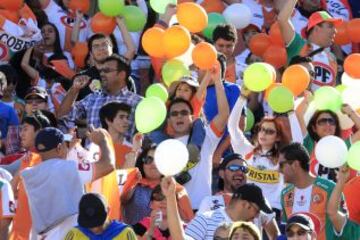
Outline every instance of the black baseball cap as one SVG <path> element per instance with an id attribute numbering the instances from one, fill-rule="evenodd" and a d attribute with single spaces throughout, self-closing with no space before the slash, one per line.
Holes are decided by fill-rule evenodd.
<path id="1" fill-rule="evenodd" d="M 79 205 L 79 209 L 78 222 L 79 226 L 86 228 L 92 228 L 101 226 L 105 223 L 107 216 L 107 205 L 106 201 L 102 195 L 95 193 L 90 193 L 83 195 L 80 201 Z"/>
<path id="2" fill-rule="evenodd" d="M 48 94 L 44 88 L 38 86 L 34 86 L 30 88 L 27 92 L 25 96 L 25 100 L 32 96 L 36 96 L 44 100 L 45 101 L 49 100 L 48 99 Z"/>
<path id="3" fill-rule="evenodd" d="M 296 225 L 307 231 L 315 231 L 315 225 L 311 217 L 304 214 L 296 214 L 289 218 L 286 224 L 286 231 L 288 231 L 291 226 Z"/>
<path id="4" fill-rule="evenodd" d="M 256 204 L 260 209 L 262 211 L 268 214 L 272 213 L 273 212 L 267 201 L 263 195 L 262 192 L 261 188 L 252 183 L 250 184 L 248 183 L 238 188 L 234 193 L 232 199 L 239 199 L 248 201 Z"/>
<path id="5" fill-rule="evenodd" d="M 66 141 L 70 141 L 71 139 L 71 135 L 67 134 L 63 134 L 59 129 L 52 127 L 47 127 L 39 131 L 35 138 L 35 146 L 37 151 L 40 152 L 44 152 L 49 151 L 55 148 L 60 144 Z"/>
<path id="6" fill-rule="evenodd" d="M 224 158 L 223 159 L 220 164 L 219 169 L 221 170 L 225 169 L 229 162 L 233 161 L 234 160 L 242 160 L 247 166 L 247 164 L 246 160 L 242 157 L 242 155 L 236 153 L 232 153 L 228 155 Z"/>

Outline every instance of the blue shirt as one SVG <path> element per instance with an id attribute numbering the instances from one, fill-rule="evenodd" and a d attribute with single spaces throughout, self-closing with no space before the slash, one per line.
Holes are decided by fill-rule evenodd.
<path id="1" fill-rule="evenodd" d="M 351 7 L 353 16 L 355 18 L 359 18 L 360 16 L 360 1 L 358 0 L 349 0 L 349 3 Z"/>
<path id="2" fill-rule="evenodd" d="M 15 109 L 1 102 L 0 103 L 0 125 L 1 137 L 2 139 L 6 138 L 7 133 L 9 125 L 19 125 L 19 122 Z"/>

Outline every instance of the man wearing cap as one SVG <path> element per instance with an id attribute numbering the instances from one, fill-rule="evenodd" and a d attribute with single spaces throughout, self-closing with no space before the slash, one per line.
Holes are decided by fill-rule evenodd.
<path id="1" fill-rule="evenodd" d="M 25 111 L 27 115 L 31 115 L 33 111 L 40 110 L 49 110 L 49 98 L 48 94 L 44 88 L 38 86 L 34 86 L 29 89 L 25 97 L 25 103 L 26 103 L 25 107 Z"/>
<path id="2" fill-rule="evenodd" d="M 311 217 L 305 214 L 296 214 L 291 217 L 288 220 L 286 224 L 285 230 L 286 236 L 288 240 L 316 240 L 316 236 L 315 225 Z"/>
<path id="3" fill-rule="evenodd" d="M 327 204 L 331 194 L 335 186 L 334 182 L 318 177 L 312 176 L 309 171 L 310 167 L 310 157 L 306 149 L 299 143 L 292 143 L 280 149 L 279 162 L 280 169 L 283 174 L 285 182 L 288 183 L 287 187 L 282 190 L 281 197 L 283 223 L 287 221 L 290 215 L 297 213 L 311 213 L 321 222 L 321 228 L 317 236 L 319 240 L 330 240 L 335 239 L 334 227 L 327 213 Z"/>
<path id="4" fill-rule="evenodd" d="M 289 62 L 294 57 L 298 55 L 305 57 L 308 56 L 312 57 L 313 63 L 315 67 L 316 76 L 311 86 L 312 92 L 322 86 L 335 86 L 338 68 L 336 58 L 330 49 L 333 43 L 336 32 L 335 27 L 342 23 L 342 19 L 333 18 L 325 11 L 318 11 L 313 13 L 310 17 L 305 32 L 306 40 L 302 38 L 299 34 L 295 33 L 294 27 L 290 20 L 295 6 L 298 0 L 287 0 L 285 3 L 278 16 L 278 21 L 287 50 L 288 60 Z"/>
<path id="5" fill-rule="evenodd" d="M 27 168 L 20 173 L 29 201 L 34 234 L 43 239 L 63 239 L 66 234 L 76 223 L 79 202 L 84 190 L 83 186 L 87 183 L 91 182 L 108 174 L 114 170 L 114 153 L 110 144 L 110 135 L 103 129 L 97 129 L 90 132 L 89 136 L 90 140 L 99 146 L 101 154 L 100 160 L 94 163 L 71 161 L 65 161 L 68 153 L 68 148 L 64 134 L 59 130 L 52 127 L 42 129 L 36 136 L 35 141 L 35 147 L 41 157 L 42 162 L 34 167 Z"/>
<path id="6" fill-rule="evenodd" d="M 111 221 L 107 220 L 107 216 L 109 211 L 109 208 L 103 196 L 99 194 L 93 193 L 89 193 L 82 196 L 79 205 L 79 214 L 77 219 L 78 225 L 69 231 L 64 239 L 79 240 L 100 240 L 105 239 L 109 240 L 114 239 L 120 239 L 135 240 L 136 236 L 132 229 L 127 225 L 123 223 L 116 221 Z"/>
<path id="7" fill-rule="evenodd" d="M 209 211 L 198 215 L 190 222 L 185 231 L 186 235 L 195 239 L 213 239 L 214 232 L 219 225 L 224 222 L 249 221 L 253 221 L 260 213 L 262 211 L 269 214 L 272 213 L 272 209 L 267 203 L 262 193 L 261 189 L 257 186 L 253 184 L 245 184 L 236 190 L 235 190 L 228 207 L 224 208 L 220 208 L 214 211 Z"/>
<path id="8" fill-rule="evenodd" d="M 230 154 L 224 158 L 220 165 L 219 170 L 219 175 L 221 179 L 219 182 L 219 186 L 222 182 L 223 190 L 212 196 L 205 197 L 201 202 L 200 207 L 197 213 L 199 214 L 204 212 L 211 211 L 229 206 L 230 201 L 233 194 L 236 189 L 246 184 L 247 179 L 248 167 L 246 162 L 241 155 L 237 154 Z M 254 222 L 260 230 L 264 228 L 267 234 L 270 239 L 276 239 L 280 233 L 276 222 L 274 213 L 267 214 L 260 212 L 259 216 L 254 219 Z"/>

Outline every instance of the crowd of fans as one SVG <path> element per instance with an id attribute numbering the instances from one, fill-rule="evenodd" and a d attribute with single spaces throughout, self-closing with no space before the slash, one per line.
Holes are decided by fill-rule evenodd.
<path id="1" fill-rule="evenodd" d="M 19 9 L 12 10 L 0 3 L 0 239 L 22 240 L 99 239 L 214 239 L 218 240 L 235 239 L 314 239 L 327 240 L 338 239 L 351 240 L 360 239 L 360 206 L 357 198 L 360 182 L 357 171 L 345 165 L 339 168 L 327 168 L 316 160 L 315 145 L 324 137 L 333 135 L 342 138 L 349 147 L 360 140 L 360 111 L 345 103 L 340 110 L 352 124 L 350 128 L 344 128 L 338 113 L 328 110 L 314 110 L 310 117 L 307 112 L 315 91 L 321 87 L 341 85 L 344 59 L 350 54 L 359 52 L 360 43 L 338 45 L 334 43 L 337 28 L 341 23 L 360 16 L 359 0 L 178 0 L 178 4 L 185 2 L 196 2 L 208 12 L 221 12 L 229 5 L 239 3 L 247 5 L 252 13 L 251 23 L 243 29 L 237 29 L 231 24 L 217 24 L 210 39 L 202 34 L 192 34 L 191 40 L 194 45 L 206 41 L 217 49 L 217 64 L 205 71 L 191 64 L 189 76 L 182 76 L 167 87 L 169 98 L 166 103 L 167 113 L 166 119 L 160 127 L 146 134 L 138 132 L 135 122 L 136 107 L 144 98 L 146 90 L 153 83 L 163 83 L 161 69 L 165 60 L 148 55 L 141 45 L 143 33 L 153 26 L 165 29 L 174 23 L 177 6 L 169 3 L 164 14 L 156 13 L 148 0 L 125 1 L 127 5 L 136 5 L 148 19 L 144 28 L 137 32 L 130 32 L 122 16 L 113 17 L 117 27 L 110 36 L 91 29 L 92 15 L 68 8 L 71 0 L 23 0 Z M 277 83 L 287 67 L 296 64 L 305 67 L 311 79 L 308 89 L 301 93 L 293 110 L 279 114 L 269 106 L 265 92 L 251 92 L 243 83 L 244 70 L 253 63 L 267 60 L 251 51 L 250 42 L 253 37 L 268 32 L 275 23 L 286 50 L 287 62 L 284 66 L 275 66 Z M 163 176 L 154 159 L 157 147 L 166 139 L 176 139 L 186 145 L 189 157 L 186 167 L 176 176 Z M 254 128 L 249 128 L 249 112 L 254 114 Z"/>

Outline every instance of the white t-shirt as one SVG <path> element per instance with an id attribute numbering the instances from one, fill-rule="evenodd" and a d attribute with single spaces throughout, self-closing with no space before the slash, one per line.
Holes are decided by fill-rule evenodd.
<path id="1" fill-rule="evenodd" d="M 193 168 L 189 170 L 189 174 L 191 175 L 192 179 L 188 183 L 184 184 L 190 198 L 193 209 L 198 209 L 200 205 L 201 201 L 204 197 L 212 195 L 211 189 L 212 171 L 212 158 L 218 144 L 221 138 L 216 135 L 209 125 L 206 128 L 206 135 L 200 153 L 200 160 L 198 164 Z M 187 145 L 189 136 L 187 135 L 176 139 Z"/>
<path id="2" fill-rule="evenodd" d="M 49 4 L 48 5 L 44 10 L 48 17 L 50 22 L 56 25 L 58 29 L 60 36 L 60 41 L 62 49 L 69 51 L 72 49 L 68 47 L 66 47 L 66 43 L 71 37 L 71 31 L 73 27 L 75 20 L 74 18 L 70 17 L 69 16 L 54 0 L 49 0 Z M 79 32 L 79 37 L 78 41 L 80 42 L 84 42 L 87 40 L 89 33 L 88 31 L 89 27 L 89 21 L 83 19 L 81 22 Z"/>
<path id="3" fill-rule="evenodd" d="M 14 216 L 15 212 L 15 201 L 13 192 L 10 184 L 7 180 L 3 179 L 1 179 L 0 182 L 0 188 L 1 196 L 0 194 L 1 203 L 0 207 L 1 207 L 0 211 L 1 215 L 0 214 L 0 219 L 7 218 L 11 218 Z"/>
<path id="4" fill-rule="evenodd" d="M 311 196 L 313 185 L 311 185 L 308 187 L 303 189 L 295 188 L 294 196 L 293 213 L 302 212 L 309 212 L 311 203 Z"/>
<path id="5" fill-rule="evenodd" d="M 214 195 L 212 196 L 208 196 L 203 199 L 201 203 L 198 211 L 197 214 L 201 214 L 209 211 L 213 211 L 220 208 L 224 209 L 225 208 L 225 204 L 224 197 L 221 195 Z M 275 213 L 267 214 L 261 211 L 260 212 L 259 216 L 254 219 L 253 223 L 259 228 L 260 232 L 262 232 L 263 227 L 267 225 L 271 220 L 275 218 L 276 214 Z"/>

